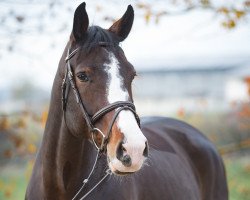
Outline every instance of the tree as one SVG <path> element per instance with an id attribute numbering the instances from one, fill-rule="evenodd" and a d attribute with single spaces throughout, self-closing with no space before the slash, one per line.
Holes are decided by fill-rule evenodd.
<path id="1" fill-rule="evenodd" d="M 0 21 L 1 29 L 0 33 L 2 38 L 7 38 L 7 40 L 1 42 L 9 52 L 15 51 L 15 50 L 20 38 L 27 36 L 58 33 L 64 32 L 70 28 L 71 22 L 68 18 L 57 20 L 57 22 L 61 23 L 54 27 L 48 22 L 63 15 L 72 15 L 73 11 L 73 6 L 69 3 L 67 4 L 62 0 L 53 1 L 55 0 L 1 0 L 0 5 L 3 11 L 0 15 Z M 159 23 L 162 17 L 170 15 L 179 15 L 199 9 L 208 10 L 215 13 L 217 17 L 222 17 L 221 25 L 228 29 L 232 29 L 236 27 L 240 21 L 247 20 L 250 10 L 250 0 L 232 1 L 233 3 L 224 2 L 224 4 L 217 3 L 217 1 L 207 0 L 171 0 L 167 1 L 161 0 L 147 1 L 137 0 L 135 3 L 135 9 L 141 10 L 142 15 L 147 23 L 153 20 L 156 24 Z M 94 1 L 95 9 L 101 15 L 103 15 L 102 8 L 102 4 L 98 1 Z M 118 5 L 118 0 L 110 0 L 109 5 L 114 6 Z M 102 19 L 112 21 L 117 20 L 109 16 L 104 15 Z M 51 48 L 55 45 L 53 41 L 51 41 Z M 160 3 L 162 7 L 155 6 Z"/>

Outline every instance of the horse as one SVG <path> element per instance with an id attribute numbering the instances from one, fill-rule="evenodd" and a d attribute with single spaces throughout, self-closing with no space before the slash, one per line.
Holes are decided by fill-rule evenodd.
<path id="1" fill-rule="evenodd" d="M 138 117 L 133 101 L 132 89 L 131 85 L 136 73 L 133 66 L 127 59 L 120 45 L 128 36 L 132 27 L 134 16 L 133 6 L 129 5 L 124 15 L 108 29 L 104 29 L 98 26 L 90 26 L 85 3 L 81 3 L 75 10 L 72 31 L 59 63 L 53 85 L 48 117 L 41 145 L 38 152 L 25 196 L 25 200 L 38 200 L 42 199 L 51 200 L 87 199 L 102 200 L 204 200 L 228 200 L 228 189 L 223 161 L 212 143 L 200 132 L 195 128 L 181 121 L 174 119 L 162 117 Z"/>

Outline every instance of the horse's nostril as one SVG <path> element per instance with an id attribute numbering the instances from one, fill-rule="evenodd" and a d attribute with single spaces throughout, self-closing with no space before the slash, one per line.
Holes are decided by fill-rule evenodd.
<path id="1" fill-rule="evenodd" d="M 123 142 L 121 142 L 118 147 L 117 149 L 116 156 L 118 159 L 119 160 L 121 161 L 124 166 L 129 167 L 131 166 L 132 162 L 131 158 L 127 153 L 126 155 L 127 150 L 126 149 L 123 145 Z"/>
<path id="2" fill-rule="evenodd" d="M 122 146 L 122 150 L 123 152 L 127 152 L 127 151 L 123 145 Z"/>
<path id="3" fill-rule="evenodd" d="M 124 152 L 125 147 L 124 149 L 123 145 L 123 141 L 122 143 L 121 141 L 117 148 L 116 152 L 116 156 L 118 160 L 121 160 L 123 156 Z"/>
<path id="4" fill-rule="evenodd" d="M 145 148 L 143 152 L 143 156 L 148 157 L 148 144 L 149 143 L 145 142 Z"/>
<path id="5" fill-rule="evenodd" d="M 126 156 L 123 156 L 121 160 L 124 166 L 129 167 L 130 167 L 132 163 L 131 158 L 129 155 L 124 155 Z"/>

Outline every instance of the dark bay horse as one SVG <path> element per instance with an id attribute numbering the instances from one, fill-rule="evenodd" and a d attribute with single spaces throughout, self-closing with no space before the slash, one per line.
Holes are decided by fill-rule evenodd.
<path id="1" fill-rule="evenodd" d="M 151 117 L 139 119 L 136 113 L 132 95 L 131 84 L 136 73 L 133 67 L 127 60 L 119 44 L 127 37 L 132 27 L 134 16 L 133 8 L 129 5 L 125 14 L 108 29 L 103 29 L 97 26 L 89 26 L 88 16 L 85 9 L 85 3 L 81 3 L 75 11 L 72 33 L 60 61 L 53 86 L 49 113 L 42 143 L 36 159 L 32 175 L 26 193 L 25 199 L 30 200 L 60 200 L 81 199 L 104 200 L 222 200 L 228 199 L 228 193 L 224 166 L 221 158 L 210 141 L 196 129 L 185 123 L 177 120 L 160 117 Z"/>

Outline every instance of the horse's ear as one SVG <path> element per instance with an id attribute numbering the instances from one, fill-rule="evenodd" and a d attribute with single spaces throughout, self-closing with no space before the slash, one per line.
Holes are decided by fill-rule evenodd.
<path id="1" fill-rule="evenodd" d="M 86 4 L 85 2 L 84 2 L 80 4 L 75 11 L 74 15 L 73 28 L 72 35 L 72 39 L 76 42 L 83 40 L 86 32 L 88 28 L 89 25 L 89 21 L 87 13 L 85 8 Z"/>
<path id="2" fill-rule="evenodd" d="M 127 37 L 131 30 L 133 24 L 134 18 L 134 11 L 132 6 L 130 5 L 129 5 L 125 13 L 122 17 L 122 18 L 115 22 L 108 30 L 113 33 L 117 35 L 120 41 L 123 41 Z"/>

